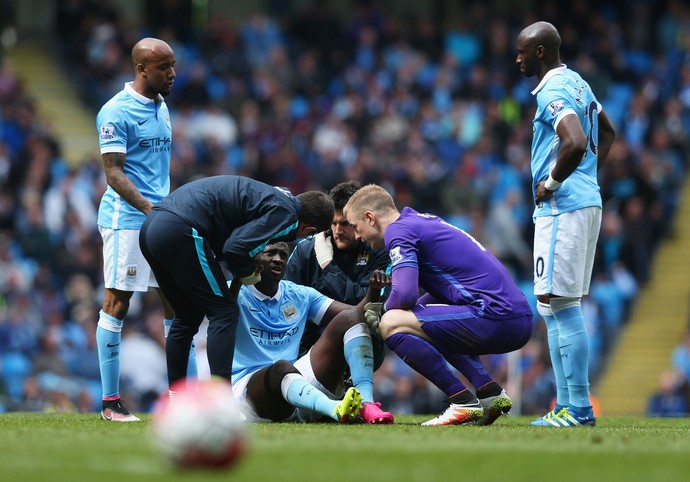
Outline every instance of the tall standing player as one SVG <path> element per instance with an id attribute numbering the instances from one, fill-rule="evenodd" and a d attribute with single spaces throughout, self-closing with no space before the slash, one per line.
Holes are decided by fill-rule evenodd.
<path id="1" fill-rule="evenodd" d="M 535 201 L 534 276 L 538 310 L 546 322 L 550 355 L 557 385 L 556 409 L 531 423 L 536 426 L 567 427 L 597 424 L 590 402 L 588 371 L 589 342 L 581 302 L 582 296 L 588 294 L 602 213 L 602 203 L 597 178 L 598 167 L 605 161 L 615 137 L 614 128 L 587 82 L 560 61 L 560 35 L 552 24 L 541 21 L 526 27 L 517 38 L 517 65 L 526 77 L 537 76 L 539 83 L 532 93 L 536 98 L 537 108 L 533 124 L 531 165 L 534 184 L 533 193 Z"/>
<path id="2" fill-rule="evenodd" d="M 103 241 L 105 294 L 98 322 L 97 335 L 103 402 L 101 416 L 104 420 L 120 422 L 134 422 L 140 419 L 130 413 L 120 398 L 120 354 L 121 331 L 133 292 L 146 292 L 149 286 L 157 287 L 154 277 L 139 248 L 139 230 L 146 216 L 155 204 L 168 194 L 170 186 L 170 165 L 172 133 L 169 112 L 163 97 L 170 93 L 176 76 L 174 52 L 166 42 L 153 38 L 144 38 L 135 44 L 131 54 L 135 75 L 134 81 L 126 83 L 123 90 L 110 99 L 99 111 L 96 121 L 105 174 L 108 185 L 100 203 L 97 222 Z M 163 303 L 166 325 L 173 317 L 173 311 L 161 291 L 157 290 Z"/>

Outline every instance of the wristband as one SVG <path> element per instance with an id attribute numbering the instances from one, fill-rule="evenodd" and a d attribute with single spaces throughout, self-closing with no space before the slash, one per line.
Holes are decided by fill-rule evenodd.
<path id="1" fill-rule="evenodd" d="M 554 191 L 563 183 L 558 181 L 557 181 L 553 178 L 551 174 L 549 174 L 549 176 L 544 185 L 545 189 L 546 189 L 550 191 Z"/>

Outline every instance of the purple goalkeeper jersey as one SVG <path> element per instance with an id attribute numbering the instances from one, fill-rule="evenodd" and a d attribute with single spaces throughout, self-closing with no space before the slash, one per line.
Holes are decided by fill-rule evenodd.
<path id="1" fill-rule="evenodd" d="M 393 288 L 389 299 L 386 303 L 386 309 L 410 307 L 395 306 L 400 299 L 409 299 L 409 295 L 419 296 L 419 288 L 423 288 L 436 303 L 471 306 L 477 317 L 490 319 L 513 318 L 533 313 L 524 295 L 517 286 L 507 270 L 498 259 L 469 234 L 434 215 L 419 213 L 407 206 L 402 211 L 399 218 L 386 229 L 384 240 L 392 262 Z M 396 276 L 396 271 L 402 268 L 412 268 L 418 271 L 418 284 L 413 276 Z M 402 270 L 401 274 L 410 270 Z"/>

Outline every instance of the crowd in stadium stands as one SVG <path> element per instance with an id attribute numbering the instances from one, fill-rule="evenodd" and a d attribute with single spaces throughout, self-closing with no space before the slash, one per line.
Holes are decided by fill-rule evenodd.
<path id="1" fill-rule="evenodd" d="M 187 21 L 194 16 L 165 9 L 185 2 L 144 2 L 158 14 L 142 14 L 142 25 L 127 25 L 110 2 L 58 2 L 56 35 L 62 61 L 93 112 L 131 77 L 130 50 L 136 39 L 150 35 L 165 39 L 175 50 L 177 78 L 168 102 L 173 123 L 172 187 L 198 177 L 232 172 L 300 191 L 329 188 L 348 178 L 385 185 L 399 204 L 438 214 L 471 233 L 508 265 L 532 304 L 530 161 L 533 80 L 523 78 L 515 65 L 515 37 L 522 27 L 538 19 L 552 21 L 562 33 L 562 58 L 591 84 L 619 133 L 600 178 L 605 206 L 592 289 L 583 302 L 590 335 L 592 381 L 596 380 L 637 293 L 648 280 L 654 252 L 661 241 L 672 234 L 672 221 L 686 172 L 690 143 L 690 7 L 681 0 L 536 2 L 533 11 L 494 10 L 491 2 L 468 1 L 457 19 L 420 15 L 392 17 L 374 0 L 355 2 L 351 18 L 336 17 L 326 1 L 302 2 L 299 10 L 277 8 L 241 21 L 215 14 L 204 29 L 196 29 Z M 0 69 L 0 403 L 6 410 L 100 410 L 100 389 L 95 334 L 101 281 L 101 241 L 95 223 L 96 207 L 105 186 L 99 152 L 75 166 L 64 162 L 47 119 L 38 117 L 35 102 L 5 63 Z M 122 344 L 123 396 L 132 410 L 147 410 L 152 399 L 166 387 L 163 333 L 157 300 L 147 295 L 133 297 Z M 440 410 L 440 394 L 391 354 L 376 375 L 377 399 L 395 413 L 430 413 Z M 555 394 L 543 323 L 535 312 L 535 335 L 522 352 L 523 413 L 543 413 Z M 503 383 L 507 376 L 507 356 L 486 357 L 493 376 Z"/>

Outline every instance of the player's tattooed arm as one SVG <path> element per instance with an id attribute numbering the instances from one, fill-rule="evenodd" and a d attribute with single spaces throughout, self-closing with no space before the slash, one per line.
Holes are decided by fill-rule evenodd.
<path id="1" fill-rule="evenodd" d="M 147 214 L 151 211 L 153 204 L 141 194 L 137 187 L 132 182 L 123 171 L 126 157 L 124 153 L 106 153 L 102 155 L 106 179 L 109 186 L 131 205 L 145 214 Z"/>

